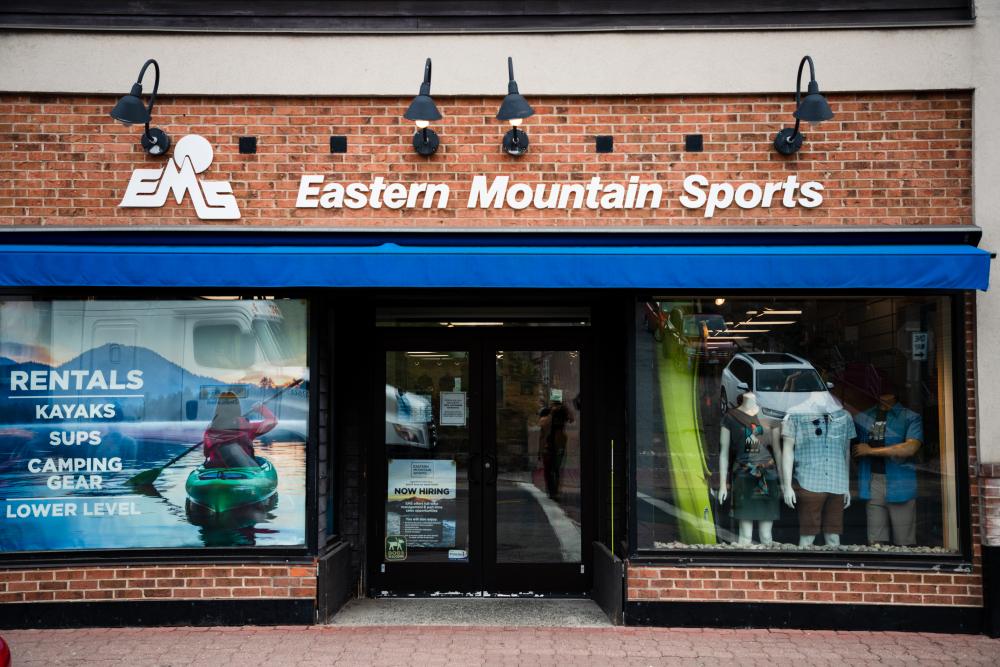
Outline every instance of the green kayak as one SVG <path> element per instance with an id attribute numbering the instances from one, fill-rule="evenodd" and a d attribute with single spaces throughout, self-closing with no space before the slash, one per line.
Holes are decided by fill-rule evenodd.
<path id="1" fill-rule="evenodd" d="M 200 467 L 191 472 L 186 481 L 186 489 L 189 499 L 196 504 L 218 513 L 265 501 L 276 493 L 277 485 L 277 473 L 270 461 L 262 457 L 254 457 L 260 463 L 259 467 L 215 468 Z"/>

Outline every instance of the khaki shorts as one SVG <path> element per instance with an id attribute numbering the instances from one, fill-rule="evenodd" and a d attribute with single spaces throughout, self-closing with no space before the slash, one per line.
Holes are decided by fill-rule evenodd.
<path id="1" fill-rule="evenodd" d="M 809 491 L 796 484 L 794 488 L 796 493 L 800 535 L 805 536 L 814 536 L 822 532 L 826 534 L 841 534 L 843 530 L 843 523 L 844 495 Z"/>
<path id="2" fill-rule="evenodd" d="M 871 497 L 866 506 L 867 524 L 867 535 L 869 544 L 889 544 L 891 531 L 892 544 L 902 546 L 913 546 L 916 541 L 916 524 L 915 499 L 899 503 L 887 502 L 885 498 L 886 492 L 886 475 L 873 473 L 871 477 L 870 492 Z"/>

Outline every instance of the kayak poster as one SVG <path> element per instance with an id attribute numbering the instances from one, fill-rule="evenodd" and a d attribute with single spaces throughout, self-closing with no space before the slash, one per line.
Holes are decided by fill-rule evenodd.
<path id="1" fill-rule="evenodd" d="M 457 462 L 453 459 L 440 460 L 430 459 L 389 459 L 388 464 L 388 479 L 386 519 L 386 536 L 404 538 L 407 549 L 422 548 L 450 548 L 455 547 L 457 471 Z"/>
<path id="2" fill-rule="evenodd" d="M 289 299 L 200 299 L 161 301 L 30 300 L 0 300 L 0 552 L 305 545 L 305 478 L 309 393 L 305 301 Z"/>

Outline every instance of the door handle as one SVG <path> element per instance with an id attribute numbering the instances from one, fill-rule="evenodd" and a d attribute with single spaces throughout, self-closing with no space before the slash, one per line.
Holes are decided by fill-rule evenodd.
<path id="1" fill-rule="evenodd" d="M 484 482 L 489 485 L 493 485 L 496 483 L 497 477 L 496 461 L 494 457 L 490 456 L 485 456 L 483 464 Z"/>
<path id="2" fill-rule="evenodd" d="M 482 472 L 482 463 L 481 456 L 477 454 L 470 456 L 469 462 L 468 477 L 471 482 L 477 484 L 481 482 L 483 477 Z"/>

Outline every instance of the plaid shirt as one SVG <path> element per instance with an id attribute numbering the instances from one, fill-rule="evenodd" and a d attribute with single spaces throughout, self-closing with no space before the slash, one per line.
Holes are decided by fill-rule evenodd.
<path id="1" fill-rule="evenodd" d="M 794 479 L 803 488 L 809 491 L 819 493 L 845 494 L 849 492 L 849 474 L 847 456 L 851 440 L 856 437 L 855 424 L 849 413 L 843 409 L 827 415 L 789 413 L 782 421 L 782 435 L 794 438 Z"/>

